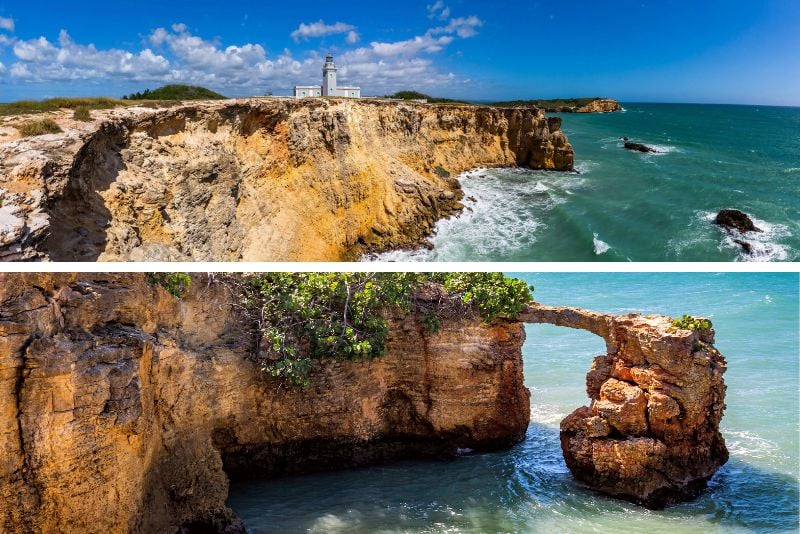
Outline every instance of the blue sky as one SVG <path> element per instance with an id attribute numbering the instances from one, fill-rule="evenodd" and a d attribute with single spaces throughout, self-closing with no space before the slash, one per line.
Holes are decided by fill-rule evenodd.
<path id="1" fill-rule="evenodd" d="M 615 1 L 607 2 L 558 0 L 525 2 L 504 0 L 477 2 L 463 0 L 304 2 L 112 1 L 17 1 L 0 3 L 0 101 L 67 95 L 119 95 L 169 83 L 201 84 L 233 97 L 271 92 L 288 95 L 293 85 L 319 83 L 323 55 L 334 52 L 342 82 L 360 84 L 365 95 L 381 95 L 401 89 L 417 89 L 434 95 L 483 100 L 606 95 L 624 101 L 697 102 L 800 105 L 800 0 Z"/>

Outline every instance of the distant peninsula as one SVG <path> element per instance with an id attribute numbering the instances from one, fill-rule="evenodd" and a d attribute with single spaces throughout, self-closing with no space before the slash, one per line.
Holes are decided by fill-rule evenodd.
<path id="1" fill-rule="evenodd" d="M 586 97 L 584 98 L 554 99 L 520 100 L 497 102 L 490 104 L 496 107 L 533 107 L 543 109 L 547 112 L 570 113 L 602 113 L 620 111 L 624 108 L 614 99 L 598 97 Z"/>

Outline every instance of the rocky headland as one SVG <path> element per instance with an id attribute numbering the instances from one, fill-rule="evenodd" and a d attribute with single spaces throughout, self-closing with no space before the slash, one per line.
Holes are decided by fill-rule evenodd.
<path id="1" fill-rule="evenodd" d="M 611 112 L 622 111 L 623 109 L 619 102 L 613 99 L 607 98 L 567 98 L 565 99 L 553 99 L 519 100 L 494 103 L 493 105 L 504 107 L 524 107 L 542 109 L 547 112 L 554 113 L 607 113 Z"/>
<path id="2" fill-rule="evenodd" d="M 678 329 L 668 317 L 632 315 L 617 316 L 567 308 L 536 307 L 519 319 L 530 322 L 544 322 L 590 331 L 606 339 L 607 354 L 595 358 L 586 380 L 586 390 L 591 403 L 574 411 L 561 422 L 561 443 L 566 462 L 574 476 L 595 490 L 654 508 L 694 498 L 705 487 L 708 480 L 728 459 L 728 452 L 718 427 L 724 411 L 726 361 L 714 346 L 714 331 L 707 319 L 696 320 L 709 326 L 696 330 Z"/>
<path id="3" fill-rule="evenodd" d="M 459 213 L 462 194 L 455 175 L 477 166 L 524 166 L 537 169 L 572 170 L 574 151 L 560 128 L 561 121 L 539 109 L 420 104 L 379 100 L 315 99 L 246 99 L 187 103 L 160 109 L 138 107 L 92 112 L 92 122 L 75 122 L 67 112 L 50 115 L 65 132 L 21 138 L 9 124 L 26 118 L 5 118 L 0 136 L 0 260 L 107 261 L 306 261 L 355 259 L 364 253 L 415 245 L 423 242 L 439 219 Z"/>
<path id="4" fill-rule="evenodd" d="M 724 405 L 724 358 L 713 348 L 713 330 L 677 330 L 665 316 L 619 316 L 532 304 L 515 319 L 496 319 L 488 324 L 469 316 L 443 317 L 439 330 L 432 332 L 424 318 L 414 312 L 392 316 L 386 354 L 369 361 L 324 361 L 313 370 L 309 388 L 284 388 L 248 357 L 250 347 L 225 286 L 210 276 L 195 276 L 188 293 L 180 301 L 142 274 L 0 274 L 0 531 L 14 533 L 45 532 L 239 532 L 243 527 L 225 504 L 230 477 L 286 475 L 408 458 L 452 456 L 461 448 L 487 450 L 508 447 L 524 438 L 530 412 L 530 398 L 522 377 L 523 322 L 553 324 L 588 330 L 606 339 L 608 353 L 596 359 L 586 380 L 591 406 L 578 409 L 562 422 L 562 443 L 567 464 L 576 478 L 599 491 L 653 506 L 693 497 L 728 456 L 718 427 Z"/>

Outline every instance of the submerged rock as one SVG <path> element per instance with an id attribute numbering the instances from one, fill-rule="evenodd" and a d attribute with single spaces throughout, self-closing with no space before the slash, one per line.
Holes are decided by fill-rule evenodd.
<path id="1" fill-rule="evenodd" d="M 645 153 L 659 153 L 656 149 L 640 143 L 625 141 L 624 144 L 624 148 L 629 149 L 627 150 L 637 151 Z"/>
<path id="2" fill-rule="evenodd" d="M 720 226 L 728 230 L 737 230 L 742 233 L 749 232 L 764 232 L 756 226 L 748 214 L 736 209 L 724 209 L 719 211 L 715 218 L 715 223 Z"/>
<path id="3" fill-rule="evenodd" d="M 733 241 L 740 246 L 745 253 L 749 255 L 751 255 L 753 251 L 752 249 L 752 245 L 749 243 L 745 241 L 738 239 L 734 239 Z"/>

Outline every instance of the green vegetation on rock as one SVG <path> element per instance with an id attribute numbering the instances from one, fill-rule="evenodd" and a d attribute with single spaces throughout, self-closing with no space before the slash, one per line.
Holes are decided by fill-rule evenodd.
<path id="1" fill-rule="evenodd" d="M 242 276 L 229 276 L 224 279 L 236 296 L 235 308 L 252 324 L 255 337 L 254 357 L 264 371 L 280 379 L 284 385 L 306 387 L 310 384 L 310 372 L 315 362 L 322 359 L 347 360 L 375 358 L 385 352 L 388 333 L 388 316 L 392 311 L 406 313 L 412 310 L 419 312 L 430 332 L 438 331 L 442 314 L 477 315 L 487 322 L 499 317 L 514 318 L 532 299 L 531 290 L 524 281 L 508 278 L 498 273 L 262 273 Z M 438 296 L 433 299 L 425 299 L 426 288 Z M 441 296 L 442 289 L 448 293 Z"/>
<path id="2" fill-rule="evenodd" d="M 58 124 L 51 119 L 41 119 L 43 120 L 30 121 L 13 126 L 20 132 L 23 137 L 35 136 L 53 133 L 59 133 L 63 131 Z"/>
<path id="3" fill-rule="evenodd" d="M 445 98 L 435 97 L 416 91 L 400 91 L 391 95 L 387 95 L 383 98 L 387 98 L 403 100 L 427 100 L 428 103 L 444 103 L 463 104 L 467 104 L 467 102 Z"/>
<path id="4" fill-rule="evenodd" d="M 115 99 L 102 97 L 94 98 L 60 98 L 62 97 L 38 101 L 26 100 L 8 103 L 0 103 L 0 116 L 16 115 L 57 111 L 63 109 L 71 109 L 84 108 L 90 110 L 113 108 L 120 105 L 124 105 L 124 102 Z"/>
<path id="5" fill-rule="evenodd" d="M 584 106 L 594 101 L 602 99 L 599 97 L 585 97 L 583 98 L 551 99 L 519 100 L 495 102 L 490 105 L 497 107 L 534 107 L 549 110 L 555 110 L 569 108 L 576 108 Z"/>
<path id="6" fill-rule="evenodd" d="M 711 325 L 709 321 L 696 318 L 692 316 L 684 314 L 680 319 L 675 319 L 671 322 L 673 327 L 679 329 L 696 331 L 708 329 Z"/>
<path id="7" fill-rule="evenodd" d="M 79 121 L 88 122 L 92 120 L 91 114 L 88 108 L 81 106 L 83 107 L 78 107 L 74 109 L 73 115 L 73 119 Z"/>
<path id="8" fill-rule="evenodd" d="M 170 294 L 177 298 L 181 298 L 190 285 L 191 283 L 191 277 L 185 273 L 148 273 L 148 282 L 152 285 L 157 285 L 162 287 Z"/>
<path id="9" fill-rule="evenodd" d="M 440 165 L 434 169 L 434 173 L 438 176 L 442 178 L 449 178 L 452 174 Z"/>
<path id="10" fill-rule="evenodd" d="M 121 97 L 125 100 L 210 100 L 226 99 L 226 97 L 220 94 L 203 87 L 184 85 L 167 85 L 154 90 L 147 89 L 146 90 Z"/>

